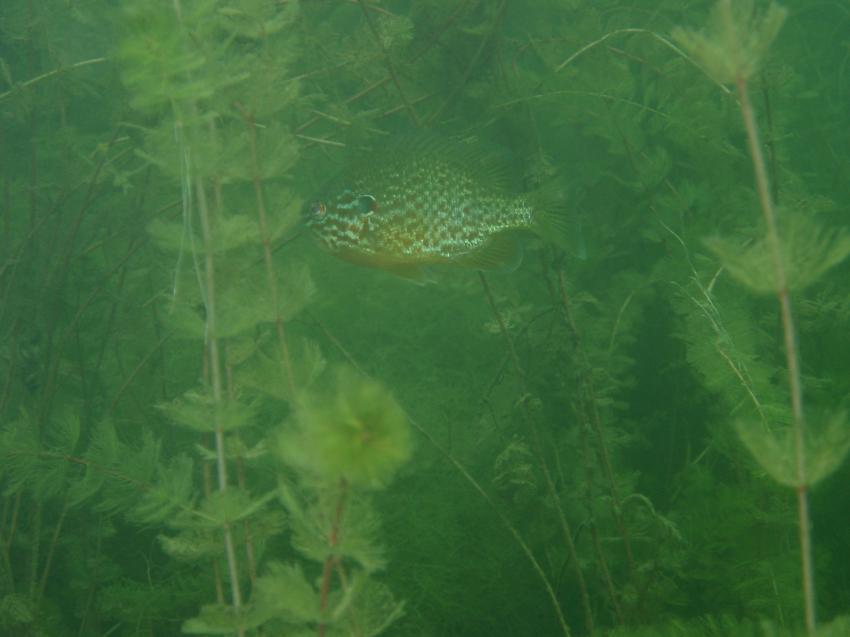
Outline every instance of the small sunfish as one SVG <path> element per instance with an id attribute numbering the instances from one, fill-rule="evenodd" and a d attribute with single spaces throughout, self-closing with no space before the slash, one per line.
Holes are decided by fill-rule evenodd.
<path id="1" fill-rule="evenodd" d="M 511 194 L 505 187 L 504 172 L 494 160 L 462 143 L 443 140 L 415 140 L 381 153 L 368 167 L 359 170 L 326 197 L 309 202 L 306 212 L 308 225 L 322 247 L 334 255 L 352 262 L 384 269 L 401 276 L 421 281 L 425 279 L 427 266 L 441 264 L 483 270 L 516 268 L 523 258 L 516 231 L 529 230 L 547 238 L 563 236 L 565 223 L 563 214 L 553 196 Z"/>

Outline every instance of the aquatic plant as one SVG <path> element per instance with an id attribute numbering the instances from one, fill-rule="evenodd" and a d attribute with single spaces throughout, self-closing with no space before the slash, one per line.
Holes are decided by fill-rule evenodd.
<path id="1" fill-rule="evenodd" d="M 804 604 L 807 635 L 814 636 L 816 631 L 814 578 L 810 528 L 808 489 L 839 466 L 850 449 L 850 440 L 842 415 L 832 420 L 821 442 L 813 446 L 807 439 L 797 338 L 791 308 L 791 295 L 850 254 L 850 234 L 826 236 L 809 220 L 786 227 L 791 249 L 783 245 L 754 113 L 750 100 L 748 83 L 760 66 L 764 55 L 780 28 L 786 12 L 772 3 L 764 16 L 753 17 L 751 3 L 732 4 L 730 0 L 719 0 L 713 11 L 713 31 L 706 35 L 678 30 L 676 36 L 718 82 L 736 85 L 767 236 L 765 240 L 757 242 L 742 254 L 732 256 L 731 245 L 716 239 L 711 243 L 732 275 L 756 292 L 773 291 L 780 303 L 792 417 L 792 433 L 773 432 L 747 425 L 739 426 L 739 432 L 744 443 L 774 478 L 796 489 L 798 506 Z"/>
<path id="2" fill-rule="evenodd" d="M 285 434 L 280 442 L 281 453 L 288 462 L 315 476 L 319 481 L 333 484 L 342 481 L 361 488 L 379 487 L 387 483 L 398 468 L 410 458 L 411 446 L 409 427 L 403 410 L 383 388 L 373 381 L 358 378 L 353 371 L 342 369 L 337 372 L 333 394 L 321 398 L 314 398 L 299 407 L 296 432 Z"/>
<path id="3" fill-rule="evenodd" d="M 789 7 L 788 15 L 766 3 L 627 0 L 267 2 L 263 0 L 192 0 L 121 3 L 8 0 L 0 5 L 0 627 L 2 635 L 350 634 L 423 635 L 665 635 L 783 637 L 805 633 L 797 512 L 786 488 L 803 489 L 809 502 L 818 635 L 843 635 L 850 596 L 847 585 L 845 424 L 850 356 L 846 219 L 848 147 L 845 11 L 835 3 Z M 369 165 L 388 139 L 427 127 L 487 148 L 509 167 L 504 189 L 519 196 L 554 181 L 586 234 L 587 258 L 578 260 L 545 242 L 527 240 L 521 266 L 511 273 L 442 272 L 422 287 L 335 262 L 300 235 L 300 209 L 332 176 Z M 791 399 L 788 352 L 797 351 L 806 409 L 796 423 Z M 786 286 L 780 283 L 767 222 L 754 211 L 772 202 Z M 776 292 L 786 287 L 793 302 L 793 330 L 785 330 Z M 798 477 L 798 423 L 804 423 L 805 481 Z M 760 149 L 767 178 L 758 187 L 750 148 Z M 743 76 L 751 122 L 743 118 L 737 74 Z M 707 31 L 676 29 L 699 24 L 705 11 Z"/>

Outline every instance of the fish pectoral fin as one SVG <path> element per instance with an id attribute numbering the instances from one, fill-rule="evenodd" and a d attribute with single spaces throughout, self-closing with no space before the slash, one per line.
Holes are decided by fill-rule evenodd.
<path id="1" fill-rule="evenodd" d="M 496 270 L 508 272 L 516 270 L 522 261 L 523 255 L 522 245 L 516 236 L 512 233 L 503 233 L 492 236 L 482 247 L 453 259 L 452 263 L 459 266 L 479 270 Z"/>

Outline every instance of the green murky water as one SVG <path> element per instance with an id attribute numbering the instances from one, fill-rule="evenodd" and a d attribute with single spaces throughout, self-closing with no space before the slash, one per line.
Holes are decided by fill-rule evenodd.
<path id="1" fill-rule="evenodd" d="M 479 636 L 754 637 L 850 635 L 848 408 L 850 381 L 850 138 L 850 11 L 843 3 L 650 0 L 311 0 L 129 0 L 125 2 L 4 0 L 0 12 L 0 630 L 3 636 Z M 501 167 L 485 171 L 495 193 L 552 204 L 549 230 L 501 237 L 490 248 L 512 257 L 434 266 L 413 282 L 397 267 L 365 267 L 323 250 L 305 229 L 305 215 L 323 214 L 322 194 L 380 162 L 423 129 Z M 352 189 L 347 198 L 363 233 L 380 221 L 382 194 Z"/>

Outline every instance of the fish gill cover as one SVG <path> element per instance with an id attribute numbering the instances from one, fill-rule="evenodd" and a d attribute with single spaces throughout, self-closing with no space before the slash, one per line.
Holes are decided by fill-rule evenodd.
<path id="1" fill-rule="evenodd" d="M 843 637 L 850 634 L 847 537 L 850 358 L 847 60 L 850 14 L 838 3 L 652 0 L 315 0 L 3 1 L 0 13 L 0 635 L 281 635 Z M 587 256 L 578 259 L 569 246 L 582 235 Z"/>

